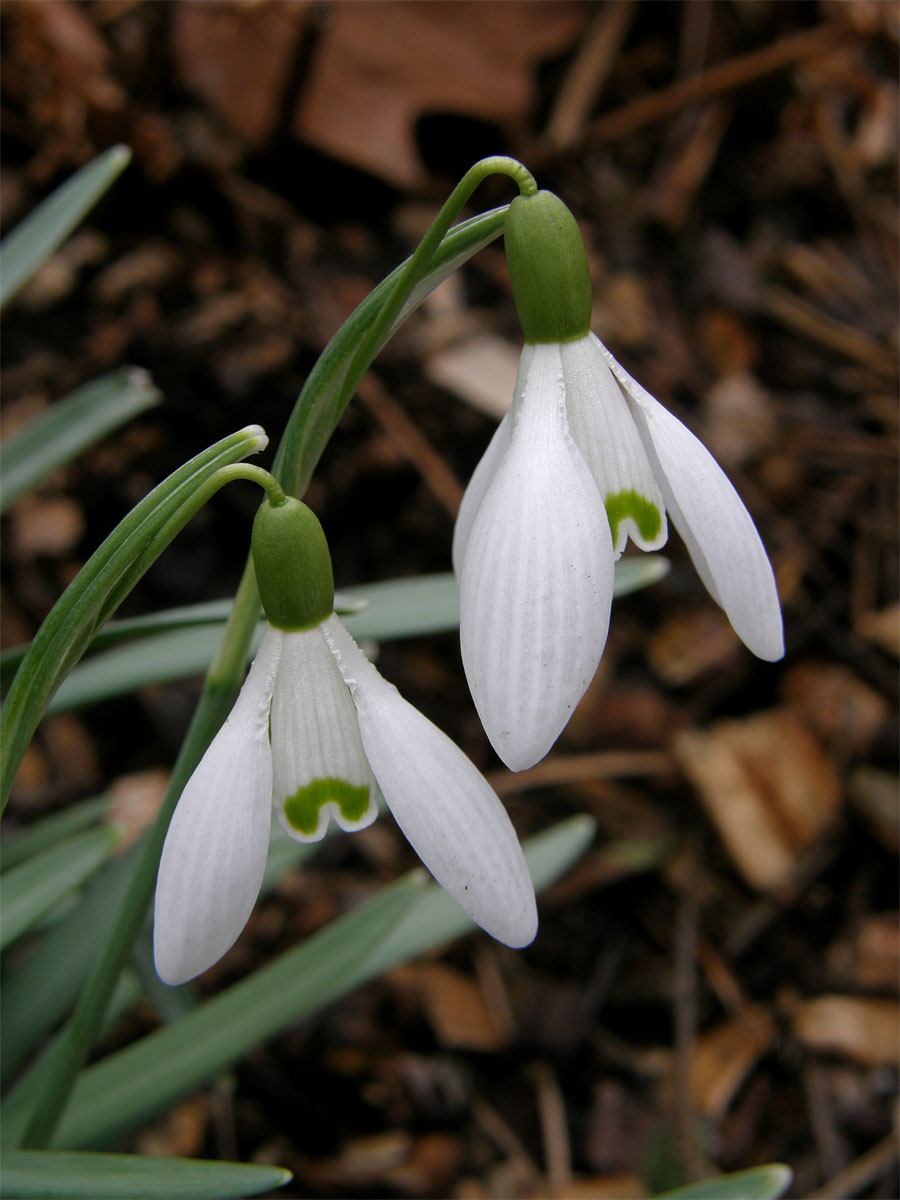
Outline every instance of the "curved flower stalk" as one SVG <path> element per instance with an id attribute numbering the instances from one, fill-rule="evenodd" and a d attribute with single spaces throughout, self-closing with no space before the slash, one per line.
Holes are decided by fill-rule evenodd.
<path id="1" fill-rule="evenodd" d="M 630 537 L 642 550 L 657 550 L 667 540 L 667 512 L 681 535 L 704 584 L 751 652 L 772 662 L 784 654 L 782 619 L 772 568 L 751 517 L 729 481 L 702 443 L 623 369 L 590 330 L 591 292 L 585 248 L 573 216 L 555 196 L 541 192 L 513 200 L 507 217 L 506 246 L 516 304 L 526 339 L 512 403 L 466 489 L 454 533 L 453 558 L 460 589 L 462 657 L 476 708 L 497 754 L 513 771 L 528 768 L 548 753 L 594 675 L 605 645 L 613 587 L 613 567 Z"/>
<path id="2" fill-rule="evenodd" d="M 366 827 L 376 818 L 376 784 L 409 842 L 436 879 L 484 930 L 509 946 L 527 945 L 535 936 L 537 920 L 533 886 L 515 831 L 500 800 L 463 752 L 398 693 L 368 661 L 334 613 L 330 558 L 317 520 L 298 500 L 278 506 L 263 504 L 254 527 L 254 556 L 262 598 L 270 623 L 235 706 L 186 786 L 171 821 L 160 863 L 155 901 L 154 952 L 158 975 L 169 984 L 182 983 L 208 968 L 230 948 L 247 922 L 259 892 L 266 862 L 272 810 L 289 835 L 299 841 L 320 841 L 331 820 L 348 832 Z"/>

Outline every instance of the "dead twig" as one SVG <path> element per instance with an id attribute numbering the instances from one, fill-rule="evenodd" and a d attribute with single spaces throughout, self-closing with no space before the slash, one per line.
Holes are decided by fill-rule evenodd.
<path id="1" fill-rule="evenodd" d="M 846 1200 L 857 1195 L 874 1181 L 891 1169 L 900 1155 L 896 1133 L 891 1133 L 854 1162 L 831 1178 L 823 1187 L 808 1195 L 806 1200 Z"/>
<path id="2" fill-rule="evenodd" d="M 550 757 L 530 769 L 516 773 L 502 769 L 486 776 L 491 785 L 500 796 L 515 794 L 536 788 L 558 784 L 572 784 L 607 778 L 635 776 L 665 776 L 675 773 L 676 767 L 670 755 L 662 751 L 611 751 L 598 753 Z"/>
<path id="3" fill-rule="evenodd" d="M 558 150 L 563 150 L 573 142 L 582 131 L 586 115 L 597 102 L 616 56 L 620 49 L 635 14 L 636 6 L 634 0 L 609 0 L 597 14 L 561 86 L 541 143 Z"/>
<path id="4" fill-rule="evenodd" d="M 403 409 L 370 373 L 361 381 L 357 391 L 359 399 L 408 461 L 418 471 L 429 490 L 454 519 L 460 506 L 464 489 L 445 461 Z"/>
<path id="5" fill-rule="evenodd" d="M 577 144 L 614 141 L 669 116 L 695 101 L 705 99 L 738 89 L 813 55 L 820 53 L 848 35 L 841 22 L 829 22 L 813 29 L 796 34 L 742 56 L 736 57 L 639 99 L 599 118 L 590 124 Z"/>

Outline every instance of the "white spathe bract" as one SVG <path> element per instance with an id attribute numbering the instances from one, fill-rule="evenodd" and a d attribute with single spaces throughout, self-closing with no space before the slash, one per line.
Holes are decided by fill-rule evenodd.
<path id="1" fill-rule="evenodd" d="M 537 919 L 533 886 L 518 840 L 502 804 L 472 763 L 449 739 L 402 698 L 367 660 L 335 615 L 305 632 L 284 632 L 268 627 L 248 677 L 232 712 L 189 781 L 173 815 L 160 864 L 155 905 L 154 950 L 159 976 L 170 985 L 183 982 L 206 970 L 230 948 L 246 924 L 262 883 L 273 807 L 286 832 L 299 841 L 321 840 L 331 819 L 347 831 L 363 828 L 376 817 L 376 783 L 423 863 L 475 921 L 495 937 L 512 946 L 526 945 L 536 935 Z"/>
<path id="2" fill-rule="evenodd" d="M 527 345 L 523 351 L 513 401 L 466 489 L 455 528 L 453 557 L 460 588 L 460 632 L 462 656 L 473 698 L 492 746 L 512 770 L 526 769 L 543 757 L 558 736 L 590 682 L 605 646 L 613 582 L 613 559 L 621 554 L 629 536 L 644 550 L 658 549 L 667 540 L 666 509 L 685 542 L 702 580 L 745 644 L 759 657 L 772 661 L 784 655 L 782 621 L 772 568 L 750 516 L 723 472 L 699 441 L 621 368 L 594 334 L 568 343 Z"/>

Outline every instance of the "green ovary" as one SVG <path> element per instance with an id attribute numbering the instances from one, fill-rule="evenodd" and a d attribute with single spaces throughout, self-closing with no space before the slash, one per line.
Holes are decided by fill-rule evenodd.
<path id="1" fill-rule="evenodd" d="M 662 522 L 662 516 L 658 507 L 634 490 L 625 490 L 606 497 L 605 505 L 611 532 L 613 544 L 616 544 L 619 524 L 625 519 L 631 518 L 634 522 L 644 542 L 650 542 L 658 536 Z"/>
<path id="2" fill-rule="evenodd" d="M 300 833 L 309 836 L 316 832 L 322 806 L 330 802 L 335 803 L 346 821 L 358 822 L 369 808 L 370 796 L 368 785 L 353 785 L 345 780 L 335 777 L 319 777 L 302 786 L 284 802 L 284 814 L 290 825 Z"/>

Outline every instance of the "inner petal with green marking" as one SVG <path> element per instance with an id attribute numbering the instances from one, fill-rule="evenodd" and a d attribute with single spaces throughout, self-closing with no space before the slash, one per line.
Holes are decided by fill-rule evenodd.
<path id="1" fill-rule="evenodd" d="M 632 520 L 642 540 L 647 543 L 653 542 L 659 535 L 662 525 L 662 514 L 658 506 L 633 489 L 620 491 L 606 496 L 605 504 L 613 542 L 616 545 L 619 526 L 624 520 Z"/>
<path id="2" fill-rule="evenodd" d="M 287 820 L 294 829 L 307 836 L 313 835 L 318 829 L 322 810 L 328 804 L 334 805 L 347 823 L 353 825 L 360 821 L 369 809 L 371 801 L 370 788 L 365 785 L 355 785 L 343 779 L 330 776 L 316 778 L 301 787 L 284 801 L 284 813 Z"/>

